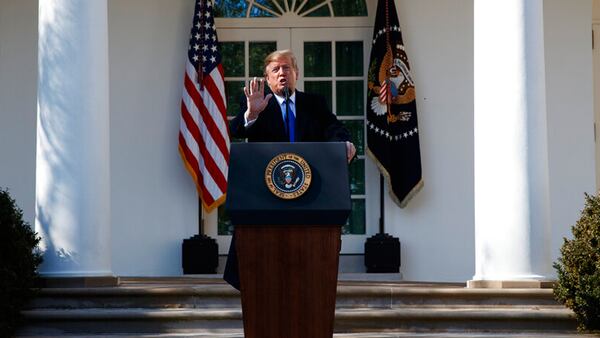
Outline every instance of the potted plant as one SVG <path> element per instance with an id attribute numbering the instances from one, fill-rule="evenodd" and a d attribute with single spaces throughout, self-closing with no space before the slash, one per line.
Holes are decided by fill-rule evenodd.
<path id="1" fill-rule="evenodd" d="M 0 188 L 0 332 L 4 335 L 11 336 L 21 320 L 20 311 L 35 294 L 34 283 L 37 276 L 37 268 L 43 259 L 37 247 L 40 239 L 27 222 L 24 221 L 22 211 L 11 197 L 8 191 Z"/>
<path id="2" fill-rule="evenodd" d="M 585 198 L 586 202 L 580 218 L 572 228 L 573 239 L 565 239 L 560 251 L 561 255 L 554 266 L 558 273 L 558 281 L 554 289 L 554 293 L 557 299 L 575 313 L 578 323 L 578 329 L 591 331 L 600 330 L 600 197 L 586 194 Z"/>

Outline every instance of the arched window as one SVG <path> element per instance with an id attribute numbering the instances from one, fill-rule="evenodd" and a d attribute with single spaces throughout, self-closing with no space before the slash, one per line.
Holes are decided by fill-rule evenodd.
<path id="1" fill-rule="evenodd" d="M 280 17 L 293 15 L 303 17 L 348 17 L 367 16 L 367 6 L 364 0 L 215 0 L 216 17 L 229 18 L 272 17 Z"/>

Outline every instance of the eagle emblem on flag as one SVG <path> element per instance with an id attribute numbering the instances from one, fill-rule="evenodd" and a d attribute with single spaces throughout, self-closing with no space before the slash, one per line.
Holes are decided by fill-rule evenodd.
<path id="1" fill-rule="evenodd" d="M 373 96 L 371 102 L 371 107 L 376 114 L 380 116 L 389 113 L 391 114 L 392 110 L 386 107 L 393 104 L 397 105 L 409 103 L 415 100 L 415 88 L 408 64 L 408 59 L 402 45 L 398 44 L 394 46 L 388 45 L 386 49 L 386 53 L 377 68 L 375 59 L 370 68 L 368 87 L 372 92 Z M 412 115 L 411 112 L 404 112 L 400 111 L 396 119 L 392 118 L 389 120 L 400 121 L 408 121 Z"/>

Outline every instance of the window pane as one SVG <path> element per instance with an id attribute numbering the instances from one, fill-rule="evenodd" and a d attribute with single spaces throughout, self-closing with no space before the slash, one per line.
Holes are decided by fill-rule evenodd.
<path id="1" fill-rule="evenodd" d="M 327 5 L 322 6 L 316 10 L 312 12 L 307 15 L 305 13 L 310 10 L 311 10 L 320 4 L 321 4 L 325 1 L 323 0 L 308 0 L 304 6 L 302 8 L 300 15 L 303 16 L 316 17 L 331 16 L 331 14 Z"/>
<path id="2" fill-rule="evenodd" d="M 273 17 L 273 14 L 257 7 L 255 6 L 253 6 L 250 11 L 250 17 Z"/>
<path id="3" fill-rule="evenodd" d="M 365 159 L 355 159 L 349 168 L 350 180 L 351 194 L 361 195 L 365 194 Z"/>
<path id="4" fill-rule="evenodd" d="M 232 235 L 233 229 L 233 227 L 229 218 L 225 211 L 225 204 L 222 204 L 222 205 L 218 207 L 218 235 L 222 236 L 225 235 Z"/>
<path id="5" fill-rule="evenodd" d="M 229 0 L 215 0 L 215 13 L 216 17 L 240 18 L 244 17 L 247 9 L 247 1 Z"/>
<path id="6" fill-rule="evenodd" d="M 365 0 L 333 0 L 332 4 L 335 16 L 368 16 Z"/>
<path id="7" fill-rule="evenodd" d="M 342 120 L 342 122 L 349 132 L 351 136 L 351 140 L 354 144 L 356 148 L 358 155 L 364 155 L 364 143 L 365 145 L 364 138 L 364 120 Z"/>
<path id="8" fill-rule="evenodd" d="M 305 81 L 304 88 L 307 93 L 318 94 L 324 96 L 331 112 L 332 109 L 332 85 L 331 81 Z"/>
<path id="9" fill-rule="evenodd" d="M 277 43 L 274 41 L 270 42 L 249 42 L 249 77 L 264 77 L 264 60 L 266 56 L 277 49 Z"/>
<path id="10" fill-rule="evenodd" d="M 331 42 L 304 42 L 304 77 L 326 77 L 332 75 L 332 71 Z"/>
<path id="11" fill-rule="evenodd" d="M 336 44 L 336 76 L 363 76 L 363 45 L 362 41 L 338 41 Z"/>
<path id="12" fill-rule="evenodd" d="M 225 75 L 227 77 L 244 77 L 244 42 L 220 42 L 220 50 L 222 55 L 222 59 Z"/>
<path id="13" fill-rule="evenodd" d="M 365 203 L 364 199 L 352 199 L 352 211 L 346 223 L 342 228 L 342 234 L 365 234 L 365 221 L 366 217 L 365 210 Z"/>
<path id="14" fill-rule="evenodd" d="M 306 17 L 328 17 L 332 16 L 328 6 L 326 5 L 324 5 L 316 10 L 309 13 Z"/>
<path id="15" fill-rule="evenodd" d="M 242 99 L 244 83 L 243 81 L 225 81 L 225 87 L 227 99 L 227 116 L 235 116 L 239 113 L 240 107 L 240 100 Z"/>
<path id="16" fill-rule="evenodd" d="M 336 114 L 341 115 L 364 116 L 364 95 L 363 80 L 358 80 L 356 81 L 338 81 L 336 85 L 337 87 L 336 96 L 337 110 Z"/>
<path id="17" fill-rule="evenodd" d="M 269 10 L 277 12 L 277 11 L 276 7 L 272 4 L 271 0 L 254 0 L 254 2 L 259 4 L 263 6 L 265 8 L 269 9 Z M 243 1 L 246 2 L 248 1 Z"/>

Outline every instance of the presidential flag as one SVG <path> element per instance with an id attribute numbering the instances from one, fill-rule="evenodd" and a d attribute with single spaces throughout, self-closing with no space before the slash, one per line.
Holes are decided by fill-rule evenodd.
<path id="1" fill-rule="evenodd" d="M 218 48 L 218 43 L 213 14 L 213 0 L 197 0 L 196 4 L 185 69 L 184 84 L 181 106 L 181 113 L 179 137 L 179 151 L 185 166 L 195 182 L 204 209 L 209 212 L 224 202 L 226 194 L 230 144 L 228 125 L 226 115 L 226 100 L 224 84 L 224 73 Z"/>
<path id="2" fill-rule="evenodd" d="M 405 207 L 407 203 L 423 186 L 421 167 L 418 125 L 414 81 L 410 71 L 410 67 L 403 43 L 399 21 L 393 0 L 378 0 L 368 74 L 367 111 L 366 116 L 367 138 L 367 153 L 375 162 L 387 181 L 391 197 L 401 207 Z"/>

